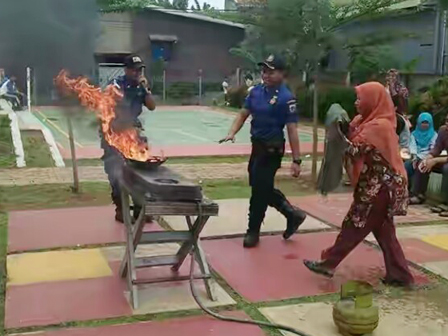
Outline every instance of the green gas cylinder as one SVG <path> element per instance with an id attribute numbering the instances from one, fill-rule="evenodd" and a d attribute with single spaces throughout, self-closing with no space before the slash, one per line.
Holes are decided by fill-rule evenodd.
<path id="1" fill-rule="evenodd" d="M 357 281 L 350 281 L 341 286 L 341 299 L 333 306 L 333 319 L 341 334 L 349 336 L 350 335 L 362 335 L 370 333 L 377 328 L 379 321 L 379 307 L 373 303 L 373 289 L 371 285 L 365 282 Z"/>

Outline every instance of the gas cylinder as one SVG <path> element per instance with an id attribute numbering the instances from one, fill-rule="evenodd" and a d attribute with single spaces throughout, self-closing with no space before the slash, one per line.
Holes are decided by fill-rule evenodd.
<path id="1" fill-rule="evenodd" d="M 377 328 L 379 321 L 379 308 L 373 301 L 373 287 L 368 283 L 360 281 L 349 281 L 341 286 L 341 291 L 340 300 L 333 306 L 333 319 L 341 334 L 347 336 L 368 334 Z"/>

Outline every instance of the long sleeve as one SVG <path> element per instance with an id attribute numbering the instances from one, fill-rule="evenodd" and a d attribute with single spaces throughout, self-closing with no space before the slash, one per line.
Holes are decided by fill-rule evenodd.
<path id="1" fill-rule="evenodd" d="M 401 149 L 408 149 L 410 148 L 411 134 L 409 126 L 406 123 L 404 128 L 402 132 L 400 133 L 399 138 L 399 145 Z"/>
<path id="2" fill-rule="evenodd" d="M 415 156 L 419 154 L 418 151 L 417 144 L 414 136 L 411 133 L 410 141 L 410 145 L 409 150 L 410 148 L 410 154 L 413 156 Z"/>

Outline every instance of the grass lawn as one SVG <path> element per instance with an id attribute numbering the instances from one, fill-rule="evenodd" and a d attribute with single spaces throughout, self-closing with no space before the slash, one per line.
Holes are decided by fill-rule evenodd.
<path id="1" fill-rule="evenodd" d="M 167 164 L 215 164 L 224 163 L 228 164 L 243 163 L 247 163 L 249 160 L 249 156 L 242 155 L 244 156 L 207 156 L 195 157 L 173 158 L 168 158 L 166 165 Z M 100 159 L 77 159 L 78 166 L 102 166 L 104 162 Z M 64 161 L 67 167 L 71 167 L 71 159 L 65 159 Z M 291 157 L 287 156 L 282 160 L 285 162 L 291 162 Z M 311 157 L 307 157 L 302 159 L 305 161 L 311 160 Z M 321 156 L 319 156 L 318 160 L 321 160 Z"/>
<path id="2" fill-rule="evenodd" d="M 1 115 L 0 118 L 0 168 L 8 168 L 15 167 L 16 163 L 16 159 L 15 155 L 11 136 L 10 123 L 10 119 L 6 116 Z"/>
<path id="3" fill-rule="evenodd" d="M 27 130 L 29 131 L 22 131 L 21 133 L 23 145 L 24 147 L 25 159 L 27 167 L 54 167 L 54 162 L 49 149 L 48 145 L 45 140 L 41 131 Z"/>
<path id="4" fill-rule="evenodd" d="M 108 182 L 83 182 L 81 185 L 81 193 L 75 194 L 72 192 L 71 185 L 65 184 L 52 184 L 38 185 L 16 186 L 0 186 L 0 211 L 66 207 L 105 205 L 111 203 L 110 198 L 110 191 Z M 206 180 L 201 183 L 206 196 L 214 200 L 234 198 L 250 198 L 250 188 L 246 179 L 239 179 L 237 180 Z M 293 196 L 300 196 L 310 194 L 314 192 L 309 182 L 301 180 L 283 179 L 279 179 L 276 184 L 286 195 Z"/>

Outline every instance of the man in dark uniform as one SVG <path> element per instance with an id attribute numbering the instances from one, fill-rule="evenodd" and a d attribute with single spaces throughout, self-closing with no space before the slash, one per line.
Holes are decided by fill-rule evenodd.
<path id="1" fill-rule="evenodd" d="M 111 125 L 113 130 L 119 132 L 131 127 L 142 130 L 142 125 L 139 119 L 144 104 L 149 110 L 155 110 L 155 103 L 150 90 L 147 79 L 143 76 L 143 70 L 145 66 L 141 58 L 136 55 L 132 55 L 125 58 L 125 75 L 115 78 L 111 83 L 124 92 L 124 98 L 117 104 L 116 111 L 116 116 Z M 101 146 L 104 150 L 104 154 L 102 158 L 104 162 L 104 168 L 109 180 L 112 191 L 111 194 L 112 200 L 116 207 L 115 212 L 115 219 L 120 222 L 123 222 L 123 217 L 121 203 L 121 195 L 119 181 L 121 177 L 124 160 L 123 155 L 115 148 L 109 145 L 100 131 L 101 141 Z M 141 207 L 134 203 L 134 218 L 138 217 Z"/>
<path id="2" fill-rule="evenodd" d="M 292 177 L 298 177 L 301 171 L 300 148 L 297 128 L 298 114 L 295 98 L 284 83 L 285 73 L 285 62 L 278 56 L 271 55 L 263 62 L 259 64 L 262 68 L 262 75 L 263 83 L 254 87 L 247 96 L 244 109 L 236 118 L 227 136 L 220 142 L 234 141 L 236 135 L 242 127 L 248 117 L 252 116 L 251 129 L 252 152 L 249 163 L 249 182 L 252 189 L 249 212 L 249 223 L 247 232 L 244 239 L 244 247 L 248 248 L 258 246 L 260 229 L 268 206 L 272 206 L 285 216 L 287 220 L 287 226 L 283 235 L 284 239 L 288 239 L 295 233 L 306 217 L 305 213 L 291 205 L 281 191 L 274 188 L 274 183 L 276 172 L 280 168 L 285 149 L 285 142 L 284 129 L 286 125 L 293 158 L 291 169 Z"/>

